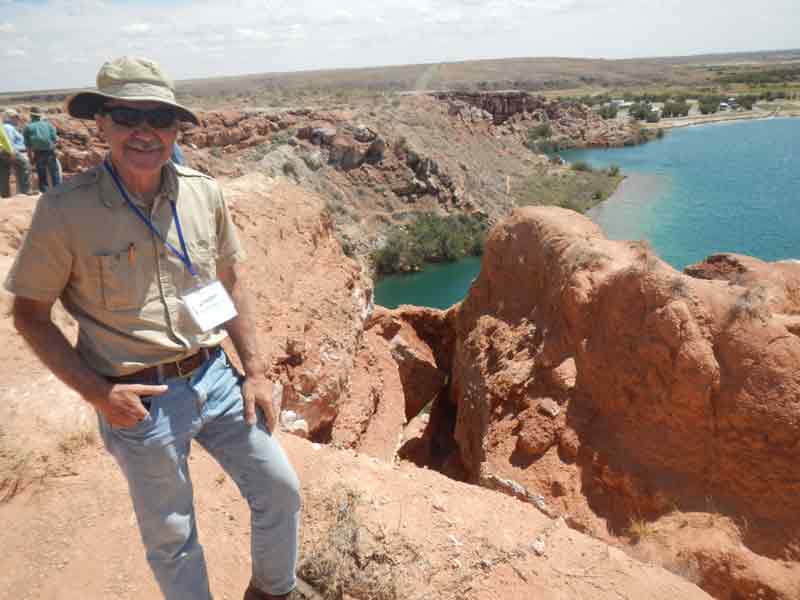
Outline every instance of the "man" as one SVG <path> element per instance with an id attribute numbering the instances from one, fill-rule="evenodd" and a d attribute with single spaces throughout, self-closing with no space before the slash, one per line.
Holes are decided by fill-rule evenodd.
<path id="1" fill-rule="evenodd" d="M 277 416 L 264 362 L 259 351 L 251 303 L 239 263 L 245 258 L 217 182 L 205 175 L 169 161 L 179 119 L 198 123 L 196 115 L 175 101 L 172 83 L 155 62 L 127 56 L 104 64 L 97 76 L 97 91 L 80 92 L 67 100 L 67 112 L 75 118 L 93 119 L 111 148 L 104 164 L 76 176 L 40 198 L 28 233 L 5 284 L 15 296 L 13 311 L 16 327 L 43 362 L 96 408 L 102 440 L 126 476 L 147 558 L 166 600 L 207 600 L 211 598 L 202 547 L 198 543 L 188 462 L 191 439 L 197 439 L 233 478 L 250 505 L 252 517 L 252 578 L 245 600 L 288 598 L 296 584 L 297 533 L 300 504 L 297 478 L 274 434 Z M 58 298 L 81 327 L 75 349 L 50 319 L 51 307 Z M 228 334 L 243 364 L 244 377 L 235 372 L 219 344 Z"/>
<path id="2" fill-rule="evenodd" d="M 4 116 L 3 132 L 11 150 L 4 143 L 0 155 L 0 197 L 11 197 L 10 174 L 12 168 L 16 169 L 17 193 L 24 194 L 30 193 L 30 177 L 31 169 L 26 150 L 24 139 L 17 129 L 20 123 L 19 114 L 14 109 L 5 109 Z"/>
<path id="3" fill-rule="evenodd" d="M 23 135 L 28 151 L 30 160 L 35 166 L 38 178 L 40 191 L 45 192 L 48 188 L 48 173 L 54 187 L 61 183 L 61 168 L 56 155 L 55 150 L 57 139 L 57 132 L 54 126 L 49 121 L 42 119 L 41 110 L 37 107 L 31 107 L 31 122 L 24 128 Z"/>

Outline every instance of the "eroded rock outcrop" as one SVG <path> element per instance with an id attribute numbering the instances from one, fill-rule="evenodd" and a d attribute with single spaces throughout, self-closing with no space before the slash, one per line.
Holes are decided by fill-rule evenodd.
<path id="1" fill-rule="evenodd" d="M 550 130 L 547 138 L 555 148 L 590 147 L 612 147 L 635 144 L 642 142 L 639 127 L 632 122 L 614 119 L 605 120 L 593 109 L 579 102 L 553 100 L 521 91 L 499 92 L 445 92 L 436 94 L 437 99 L 448 102 L 450 116 L 459 116 L 466 124 L 490 120 L 501 134 L 518 135 L 523 142 L 527 142 L 528 130 L 538 125 L 547 124 Z"/>
<path id="2" fill-rule="evenodd" d="M 737 283 L 703 280 L 684 276 L 656 257 L 645 244 L 609 241 L 595 224 L 571 211 L 546 207 L 520 209 L 490 233 L 481 273 L 463 303 L 453 308 L 455 338 L 449 394 L 457 414 L 454 434 L 460 459 L 471 481 L 535 502 L 546 514 L 565 516 L 573 526 L 603 536 L 624 534 L 634 521 L 656 519 L 674 510 L 718 512 L 747 523 L 740 535 L 749 550 L 773 560 L 800 560 L 800 526 L 796 462 L 800 446 L 800 341 L 790 325 L 797 310 L 794 282 L 800 280 L 800 264 L 781 262 L 761 288 L 755 282 L 764 278 L 751 264 L 736 276 Z"/>
<path id="3" fill-rule="evenodd" d="M 287 183 L 276 184 L 264 175 L 253 174 L 228 182 L 225 186 L 226 197 L 231 205 L 232 218 L 238 227 L 249 258 L 245 265 L 255 294 L 257 323 L 275 379 L 283 383 L 283 408 L 306 422 L 312 439 L 328 439 L 339 405 L 347 394 L 352 369 L 360 347 L 365 323 L 372 309 L 372 292 L 370 280 L 357 263 L 345 257 L 334 236 L 322 199 Z"/>

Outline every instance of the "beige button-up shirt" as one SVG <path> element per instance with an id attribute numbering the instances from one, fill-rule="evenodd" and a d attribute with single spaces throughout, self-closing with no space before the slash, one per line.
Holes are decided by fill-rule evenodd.
<path id="1" fill-rule="evenodd" d="M 170 201 L 175 202 L 189 257 L 199 277 L 193 277 L 182 261 L 147 227 L 120 195 L 111 177 L 101 165 L 80 174 L 39 198 L 29 231 L 4 284 L 7 290 L 16 295 L 46 302 L 59 299 L 79 324 L 78 352 L 91 367 L 103 375 L 124 375 L 155 364 L 179 359 L 221 342 L 227 335 L 222 327 L 207 333 L 201 332 L 187 311 L 181 295 L 200 284 L 215 280 L 217 272 L 245 258 L 218 184 L 209 176 L 169 162 L 164 168 L 161 189 L 151 206 L 139 205 L 144 215 L 149 215 L 156 229 L 179 251 L 181 247 Z"/>

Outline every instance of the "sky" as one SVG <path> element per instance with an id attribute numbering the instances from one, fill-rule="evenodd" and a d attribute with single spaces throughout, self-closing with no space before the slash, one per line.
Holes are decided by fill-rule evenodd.
<path id="1" fill-rule="evenodd" d="M 552 56 L 606 58 L 625 58 L 793 48 L 800 48 L 800 11 L 796 0 L 377 0 L 343 3 L 328 0 L 229 0 L 222 2 L 203 0 L 0 0 L 0 92 L 93 86 L 97 70 L 104 61 L 125 54 L 147 56 L 159 62 L 174 79 L 318 69 L 439 62 L 488 58 Z"/>

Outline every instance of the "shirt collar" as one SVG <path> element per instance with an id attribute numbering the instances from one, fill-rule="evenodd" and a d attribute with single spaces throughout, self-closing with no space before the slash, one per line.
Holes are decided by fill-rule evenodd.
<path id="1" fill-rule="evenodd" d="M 125 200 L 119 191 L 113 179 L 102 163 L 98 168 L 97 176 L 99 181 L 100 198 L 104 205 L 109 208 L 114 208 L 125 205 Z M 154 207 L 162 198 L 165 200 L 177 200 L 178 181 L 177 172 L 173 163 L 169 160 L 162 168 L 162 178 L 161 187 L 154 200 Z M 110 161 L 110 154 L 106 154 L 105 160 Z"/>

